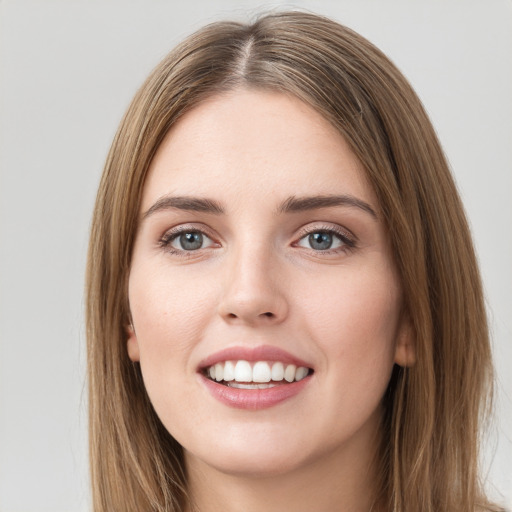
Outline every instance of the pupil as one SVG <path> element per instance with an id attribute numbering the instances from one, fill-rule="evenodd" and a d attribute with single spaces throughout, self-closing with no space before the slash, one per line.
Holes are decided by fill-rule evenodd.
<path id="1" fill-rule="evenodd" d="M 203 237 L 201 233 L 195 232 L 183 233 L 185 234 L 180 235 L 180 244 L 184 250 L 195 250 L 201 248 L 203 241 Z"/>
<path id="2" fill-rule="evenodd" d="M 321 250 L 325 250 L 329 249 L 332 245 L 333 240 L 332 239 L 332 235 L 328 233 L 322 232 L 317 233 L 309 234 L 309 240 L 310 244 L 313 249 Z"/>

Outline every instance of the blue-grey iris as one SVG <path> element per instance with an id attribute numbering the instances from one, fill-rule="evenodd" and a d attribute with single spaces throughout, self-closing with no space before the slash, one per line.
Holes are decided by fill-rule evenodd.
<path id="1" fill-rule="evenodd" d="M 331 247 L 333 242 L 333 238 L 332 234 L 325 232 L 317 232 L 309 235 L 309 242 L 312 249 L 319 250 L 326 250 Z"/>
<path id="2" fill-rule="evenodd" d="M 199 232 L 188 232 L 180 235 L 179 239 L 181 247 L 185 250 L 196 250 L 201 248 L 203 244 L 203 235 Z"/>

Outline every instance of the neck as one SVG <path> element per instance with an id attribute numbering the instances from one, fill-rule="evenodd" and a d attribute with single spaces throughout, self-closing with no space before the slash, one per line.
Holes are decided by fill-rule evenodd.
<path id="1" fill-rule="evenodd" d="M 340 448 L 290 471 L 268 475 L 235 474 L 222 471 L 190 455 L 186 455 L 189 486 L 189 494 L 192 504 L 186 512 L 238 512 L 242 510 L 249 512 L 293 510 L 295 512 L 330 512 L 334 510 L 341 512 L 378 512 L 372 507 L 376 489 L 377 474 L 379 466 L 377 462 L 378 444 L 377 436 L 373 436 L 374 441 L 370 449 L 355 445 Z"/>

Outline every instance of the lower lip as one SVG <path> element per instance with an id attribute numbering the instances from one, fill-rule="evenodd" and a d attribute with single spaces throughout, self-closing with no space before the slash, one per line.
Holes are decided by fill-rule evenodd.
<path id="1" fill-rule="evenodd" d="M 242 389 L 230 387 L 211 380 L 202 375 L 199 376 L 208 390 L 217 400 L 224 404 L 234 408 L 255 410 L 269 408 L 278 404 L 295 396 L 301 392 L 310 380 L 311 376 L 306 377 L 302 380 L 291 383 L 277 385 L 273 387 L 265 389 Z"/>

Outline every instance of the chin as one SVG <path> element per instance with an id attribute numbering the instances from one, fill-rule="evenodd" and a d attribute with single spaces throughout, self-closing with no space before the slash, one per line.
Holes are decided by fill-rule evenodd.
<path id="1" fill-rule="evenodd" d="M 298 457 L 298 453 L 290 454 L 262 450 L 247 452 L 247 450 L 232 450 L 228 457 L 217 458 L 213 457 L 209 454 L 205 457 L 199 457 L 203 463 L 224 474 L 244 478 L 268 478 L 294 472 L 304 465 L 306 462 L 303 457 Z M 194 456 L 187 453 L 187 459 Z"/>
<path id="2" fill-rule="evenodd" d="M 194 451 L 188 451 L 185 447 L 185 454 L 187 465 L 197 463 L 208 466 L 224 474 L 241 477 L 262 478 L 278 476 L 295 472 L 313 463 L 316 459 L 320 459 L 333 450 L 315 444 L 311 436 L 304 436 L 290 435 L 290 428 L 264 428 L 260 424 L 260 428 L 256 429 L 246 426 L 244 430 L 237 429 L 233 430 L 226 429 L 221 437 L 204 439 L 200 444 L 196 444 Z"/>

